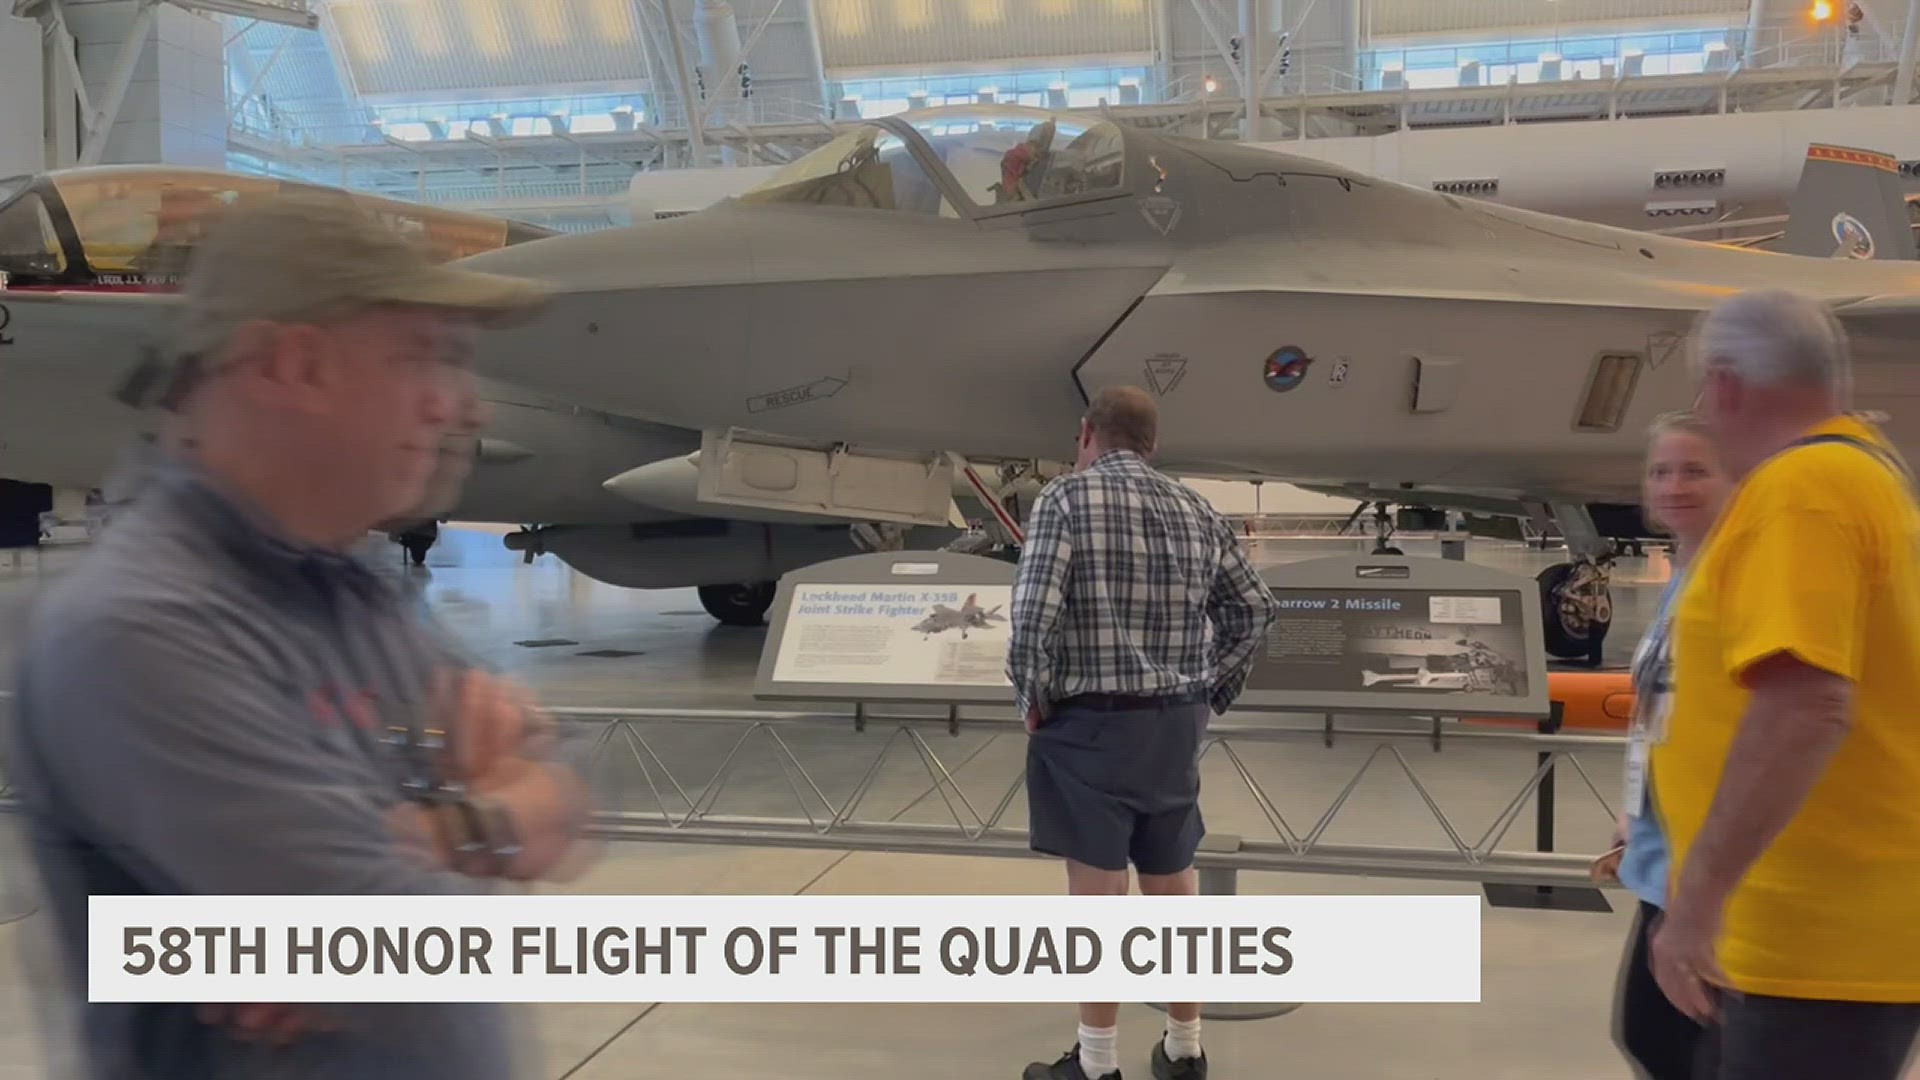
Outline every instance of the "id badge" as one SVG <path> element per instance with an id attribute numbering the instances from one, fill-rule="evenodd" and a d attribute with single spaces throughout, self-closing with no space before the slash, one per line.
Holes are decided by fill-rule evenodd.
<path id="1" fill-rule="evenodd" d="M 1649 744 L 1642 731 L 1636 730 L 1630 740 L 1627 755 L 1625 777 L 1625 808 L 1628 815 L 1635 818 L 1641 817 L 1646 807 L 1646 782 L 1649 758 Z"/>
<path id="2" fill-rule="evenodd" d="M 1651 746 L 1665 745 L 1669 735 L 1669 724 L 1673 706 L 1673 693 L 1667 692 L 1659 695 L 1647 718 L 1648 730 L 1645 742 Z"/>

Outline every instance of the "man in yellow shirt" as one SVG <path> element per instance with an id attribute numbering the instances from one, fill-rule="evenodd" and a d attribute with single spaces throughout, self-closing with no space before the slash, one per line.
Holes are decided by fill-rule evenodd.
<path id="1" fill-rule="evenodd" d="M 1673 706 L 1650 757 L 1651 776 L 1673 848 L 1670 904 L 1651 946 L 1656 978 L 1677 1007 L 1704 1022 L 1717 1021 L 1721 1080 L 1896 1080 L 1920 1030 L 1920 518 L 1903 463 L 1878 428 L 1847 413 L 1852 373 L 1845 333 L 1824 306 L 1791 293 L 1745 293 L 1721 304 L 1700 323 L 1694 350 L 1701 417 L 1711 428 L 1739 485 L 1701 551 L 1675 613 Z"/>

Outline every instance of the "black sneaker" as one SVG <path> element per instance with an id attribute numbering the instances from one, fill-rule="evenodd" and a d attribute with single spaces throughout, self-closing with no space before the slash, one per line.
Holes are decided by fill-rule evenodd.
<path id="1" fill-rule="evenodd" d="M 1169 1058 L 1165 1049 L 1165 1036 L 1155 1042 L 1152 1053 L 1151 1070 L 1155 1080 L 1206 1080 L 1208 1073 L 1208 1064 L 1204 1049 L 1198 1058 L 1183 1058 L 1176 1062 Z"/>
<path id="2" fill-rule="evenodd" d="M 1079 1046 L 1077 1042 L 1073 1048 L 1053 1063 L 1037 1062 L 1029 1064 L 1023 1072 L 1023 1080 L 1123 1080 L 1118 1069 L 1109 1072 L 1098 1078 L 1088 1077 L 1079 1060 Z"/>

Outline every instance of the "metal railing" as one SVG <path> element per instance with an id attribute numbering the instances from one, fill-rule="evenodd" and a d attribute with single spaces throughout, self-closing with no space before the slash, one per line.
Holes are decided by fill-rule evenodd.
<path id="1" fill-rule="evenodd" d="M 1201 868 L 1285 871 L 1531 885 L 1586 886 L 1590 855 L 1553 852 L 1554 777 L 1571 768 L 1609 823 L 1615 811 L 1580 759 L 1580 751 L 1599 751 L 1617 761 L 1625 745 L 1619 737 L 1473 728 L 1435 721 L 1422 728 L 1341 727 L 1329 716 L 1319 725 L 1284 724 L 1230 717 L 1211 725 L 1200 759 L 1224 759 L 1233 782 L 1207 787 L 1209 803 L 1235 793 L 1250 796 L 1268 833 L 1238 836 L 1199 855 Z M 596 834 L 613 839 L 973 856 L 1032 857 L 1025 831 L 1002 824 L 1025 785 L 1024 767 L 985 801 L 971 798 L 926 731 L 1025 735 L 1021 722 L 1005 717 L 918 716 L 742 710 L 562 708 L 552 711 L 572 722 L 598 725 L 583 763 L 590 775 L 617 759 L 640 772 L 640 799 L 596 814 Z M 1446 747 L 1532 752 L 1533 760 L 1496 813 L 1478 831 L 1447 813 L 1402 747 L 1417 741 L 1440 753 Z M 1289 820 L 1242 750 L 1253 743 L 1321 743 L 1325 749 L 1357 740 L 1369 748 L 1328 805 L 1306 819 Z M 1332 843 L 1327 835 L 1366 778 L 1382 772 L 1405 783 L 1448 840 L 1445 847 Z M 794 811 L 786 816 L 720 814 L 717 804 L 756 740 L 773 753 Z M 897 755 L 918 761 L 928 785 L 916 803 L 937 795 L 947 821 L 913 822 L 859 816 L 877 778 Z M 853 788 L 836 798 L 793 749 L 797 732 L 864 731 L 872 745 Z M 724 758 L 703 780 L 674 767 L 655 745 L 661 730 L 691 727 L 727 732 Z M 1531 801 L 1538 807 L 1533 850 L 1500 849 Z"/>
<path id="2" fill-rule="evenodd" d="M 1025 784 L 1025 766 L 989 802 L 972 799 L 956 777 L 966 763 L 950 764 L 926 733 L 1024 735 L 1022 722 L 1002 715 L 879 715 L 857 706 L 850 712 L 556 706 L 548 711 L 571 727 L 572 758 L 591 782 L 598 803 L 590 833 L 609 840 L 1039 859 L 1023 830 L 1002 824 Z M 1260 870 L 1518 885 L 1586 887 L 1591 855 L 1555 852 L 1556 773 L 1571 768 L 1609 823 L 1615 811 L 1579 757 L 1583 750 L 1618 760 L 1625 744 L 1621 737 L 1481 728 L 1434 720 L 1421 727 L 1342 727 L 1331 715 L 1315 725 L 1257 720 L 1231 714 L 1210 726 L 1199 759 L 1224 759 L 1233 782 L 1208 784 L 1202 810 L 1233 792 L 1250 796 L 1268 832 L 1251 835 L 1217 831 L 1195 860 L 1202 871 Z M 1531 752 L 1535 757 L 1500 807 L 1479 831 L 1448 814 L 1402 748 L 1416 743 L 1438 754 L 1447 748 Z M 1323 749 L 1357 741 L 1367 747 L 1365 755 L 1311 822 L 1289 820 L 1247 759 L 1245 748 L 1260 743 L 1320 744 Z M 1405 782 L 1446 838 L 1445 847 L 1330 843 L 1328 831 L 1352 805 L 1361 782 L 1378 771 Z M 928 784 L 908 809 L 937 796 L 949 820 L 930 822 L 860 816 L 887 764 L 899 753 L 916 759 Z M 720 798 L 744 770 L 756 740 L 771 752 L 794 808 L 790 815 L 719 813 Z M 837 732 L 840 752 L 852 733 L 869 748 L 852 789 L 836 797 L 794 749 L 803 733 Z M 702 778 L 688 764 L 672 765 L 657 745 L 667 730 L 723 732 L 722 738 L 680 751 L 698 758 L 725 747 L 720 763 Z M 1500 848 L 1531 802 L 1536 806 L 1536 835 L 1529 849 Z M 610 765 L 639 771 L 638 793 L 606 785 Z M 10 781 L 0 782 L 0 809 L 19 809 Z"/>

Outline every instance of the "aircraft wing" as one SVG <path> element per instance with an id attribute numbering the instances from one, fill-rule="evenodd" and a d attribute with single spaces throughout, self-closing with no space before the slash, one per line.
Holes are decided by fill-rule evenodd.
<path id="1" fill-rule="evenodd" d="M 140 414 L 126 406 L 119 393 L 141 362 L 144 347 L 158 339 L 177 303 L 170 297 L 150 294 L 16 290 L 0 290 L 0 471 L 3 475 L 77 487 L 91 487 L 109 473 L 119 452 L 143 425 Z"/>
<path id="2" fill-rule="evenodd" d="M 105 377 L 124 379 L 140 361 L 142 349 L 161 340 L 181 302 L 170 294 L 120 292 L 12 290 L 0 289 L 0 371 L 16 392 L 40 379 L 49 379 L 71 390 L 76 382 L 106 384 Z"/>
<path id="3" fill-rule="evenodd" d="M 1876 322 L 1895 321 L 1911 323 L 1920 328 L 1920 295 L 1876 295 L 1848 301 L 1843 301 L 1835 304 L 1836 314 L 1845 322 L 1872 320 Z"/>
<path id="4" fill-rule="evenodd" d="M 159 328 L 181 302 L 173 294 L 79 290 L 25 290 L 0 288 L 0 311 L 6 312 L 0 336 L 15 338 L 37 332 L 72 332 L 77 330 L 150 332 Z"/>

